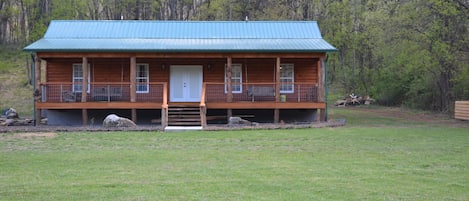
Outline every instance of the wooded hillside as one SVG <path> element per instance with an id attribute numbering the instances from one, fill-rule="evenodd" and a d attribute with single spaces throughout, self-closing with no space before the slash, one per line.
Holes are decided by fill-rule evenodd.
<path id="1" fill-rule="evenodd" d="M 339 50 L 329 55 L 328 83 L 345 94 L 352 93 L 371 96 L 386 105 L 404 105 L 415 108 L 447 112 L 451 110 L 455 100 L 469 100 L 469 0 L 463 0 L 0 0 L 0 45 L 14 45 L 20 48 L 42 37 L 50 21 L 54 19 L 82 19 L 99 20 L 119 19 L 134 20 L 245 20 L 247 16 L 249 20 L 317 20 L 325 39 Z"/>

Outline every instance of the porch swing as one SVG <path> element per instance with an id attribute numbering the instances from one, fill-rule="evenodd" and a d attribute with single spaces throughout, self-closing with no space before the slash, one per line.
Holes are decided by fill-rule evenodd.
<path id="1" fill-rule="evenodd" d="M 92 96 L 95 101 L 105 101 L 109 102 L 113 101 L 117 101 L 121 100 L 122 96 L 123 86 L 123 65 L 121 62 L 121 75 L 120 86 L 112 86 L 112 84 L 106 82 L 106 86 L 95 87 L 93 91 L 93 92 Z M 94 80 L 94 63 L 93 65 L 93 82 Z"/>
<path id="2" fill-rule="evenodd" d="M 275 97 L 275 87 L 271 86 L 265 86 L 253 85 L 249 87 L 248 87 L 246 91 L 247 96 L 250 97 L 251 97 L 251 102 L 253 102 L 255 101 L 255 97 Z M 246 79 L 246 86 L 248 86 L 247 77 L 247 64 L 245 65 Z M 274 83 L 275 81 L 275 74 L 274 76 Z"/>
<path id="3" fill-rule="evenodd" d="M 120 86 L 112 86 L 108 85 L 110 93 L 110 96 L 109 96 L 111 100 L 116 101 L 121 100 L 122 96 L 123 88 L 123 77 L 124 73 L 123 70 L 124 66 L 122 62 L 121 63 L 121 73 Z"/>
<path id="4" fill-rule="evenodd" d="M 110 95 L 113 95 L 109 97 L 114 97 L 115 101 L 120 100 L 121 100 L 122 96 L 123 86 L 123 65 L 121 61 L 121 74 L 120 87 L 110 87 Z"/>

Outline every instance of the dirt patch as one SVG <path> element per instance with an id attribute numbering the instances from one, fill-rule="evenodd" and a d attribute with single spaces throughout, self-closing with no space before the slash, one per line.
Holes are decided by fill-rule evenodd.
<path id="1" fill-rule="evenodd" d="M 417 111 L 411 110 L 395 107 L 377 107 L 379 108 L 371 107 L 348 107 L 345 109 L 361 113 L 358 115 L 366 115 L 371 118 L 391 118 L 396 120 L 396 121 L 408 123 L 422 123 L 430 125 L 439 125 L 451 127 L 469 127 L 469 121 L 465 121 L 457 120 L 451 117 L 447 114 L 439 113 L 434 113 L 426 111 Z"/>
<path id="2" fill-rule="evenodd" d="M 338 127 L 346 125 L 348 121 L 356 115 L 364 121 L 371 121 L 369 122 L 357 122 L 360 124 L 368 125 L 372 122 L 377 121 L 381 118 L 387 118 L 386 122 L 398 122 L 402 125 L 412 125 L 414 122 L 422 125 L 438 125 L 450 127 L 458 127 L 469 128 L 469 121 L 456 120 L 445 114 L 420 111 L 414 111 L 401 108 L 389 107 L 368 107 L 356 106 L 358 107 L 332 108 L 329 117 L 329 122 L 319 123 L 295 124 L 278 124 L 262 123 L 255 126 L 251 125 L 237 125 L 235 126 L 223 124 L 210 124 L 203 130 L 229 130 L 252 129 L 284 129 L 305 128 Z M 14 136 L 14 138 L 21 138 L 25 139 L 37 137 L 52 138 L 57 135 L 54 133 L 67 132 L 102 132 L 125 131 L 160 132 L 164 130 L 160 125 L 139 125 L 134 128 L 105 128 L 101 126 L 50 126 L 43 125 L 39 126 L 8 126 L 4 127 L 0 126 L 0 140 L 5 139 L 5 136 Z M 354 114 L 338 115 L 334 115 L 334 110 L 349 110 Z"/>
<path id="3" fill-rule="evenodd" d="M 57 137 L 57 134 L 52 132 L 30 132 L 26 133 L 21 133 L 5 134 L 1 134 L 0 137 L 0 141 L 4 140 L 21 139 L 28 139 L 47 138 L 53 138 Z"/>

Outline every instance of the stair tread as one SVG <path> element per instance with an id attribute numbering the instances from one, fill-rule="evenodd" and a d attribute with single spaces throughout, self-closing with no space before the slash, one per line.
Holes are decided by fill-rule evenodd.
<path id="1" fill-rule="evenodd" d="M 169 122 L 192 122 L 190 121 L 195 122 L 200 122 L 200 119 L 168 119 Z"/>
<path id="2" fill-rule="evenodd" d="M 168 125 L 173 126 L 201 126 L 200 108 L 195 106 L 188 106 L 178 105 L 176 106 L 169 106 L 168 109 Z"/>
<path id="3" fill-rule="evenodd" d="M 181 126 L 183 125 L 186 126 L 198 126 L 202 125 L 201 123 L 185 122 L 178 122 L 169 124 L 167 125 L 171 126 L 177 125 Z"/>
<path id="4" fill-rule="evenodd" d="M 168 113 L 179 114 L 200 114 L 200 112 L 198 111 L 187 111 L 173 112 L 169 111 Z"/>
<path id="5" fill-rule="evenodd" d="M 199 108 L 168 108 L 168 111 L 198 111 L 201 109 Z"/>

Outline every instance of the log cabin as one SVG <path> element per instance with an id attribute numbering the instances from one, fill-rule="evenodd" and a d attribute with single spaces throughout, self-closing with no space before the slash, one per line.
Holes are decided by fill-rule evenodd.
<path id="1" fill-rule="evenodd" d="M 55 20 L 50 23 L 44 36 L 23 49 L 33 55 L 35 110 L 36 126 L 41 118 L 48 117 L 48 125 L 87 125 L 103 118 L 110 113 L 129 118 L 138 124 L 146 124 L 157 123 L 164 127 L 175 125 L 207 126 L 207 124 L 226 123 L 229 117 L 238 116 L 257 122 L 307 122 L 326 121 L 326 89 L 327 53 L 337 50 L 323 39 L 316 21 L 146 21 L 108 20 L 104 21 L 88 20 Z"/>

